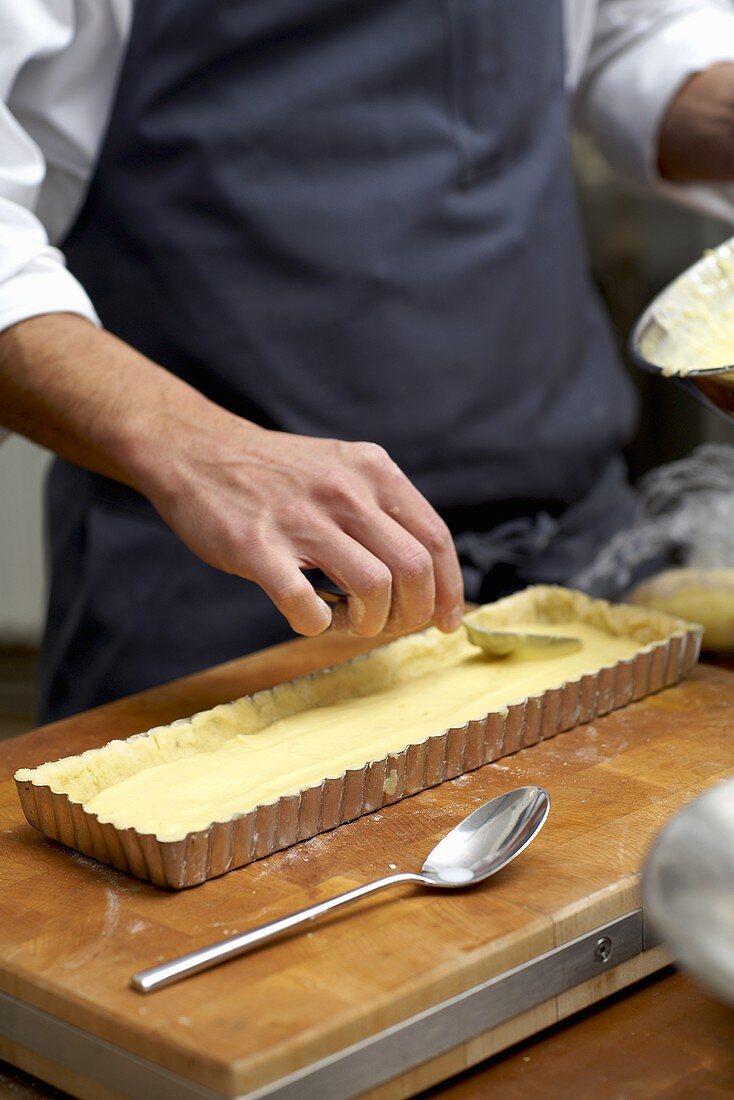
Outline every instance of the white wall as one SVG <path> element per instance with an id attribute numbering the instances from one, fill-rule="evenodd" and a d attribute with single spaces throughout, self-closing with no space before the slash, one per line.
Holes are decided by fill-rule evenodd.
<path id="1" fill-rule="evenodd" d="M 50 458 L 49 453 L 14 435 L 0 444 L 0 644 L 19 642 L 35 643 L 39 639 L 45 604 L 44 555 L 42 528 L 42 483 Z"/>

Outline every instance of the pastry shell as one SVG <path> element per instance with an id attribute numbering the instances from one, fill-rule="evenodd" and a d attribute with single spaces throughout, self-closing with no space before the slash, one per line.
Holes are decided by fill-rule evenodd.
<path id="1" fill-rule="evenodd" d="M 580 621 L 640 640 L 640 649 L 632 657 L 589 673 L 456 728 L 446 730 L 380 759 L 220 822 L 172 841 L 102 822 L 81 803 L 43 781 L 38 769 L 18 771 L 15 784 L 28 822 L 49 837 L 94 858 L 161 886 L 178 889 L 196 885 L 338 826 L 596 718 L 680 681 L 698 660 L 702 630 L 697 626 L 648 609 L 609 604 L 557 586 L 536 586 L 471 612 L 469 617 L 487 626 L 508 627 L 514 623 Z M 410 639 L 400 639 L 344 664 L 283 684 L 249 698 L 267 702 L 268 710 L 277 714 L 278 700 L 296 688 L 309 688 L 338 671 L 366 662 L 389 659 L 391 651 L 410 644 Z M 150 737 L 154 730 L 127 740 Z M 105 747 L 88 752 L 105 753 Z"/>

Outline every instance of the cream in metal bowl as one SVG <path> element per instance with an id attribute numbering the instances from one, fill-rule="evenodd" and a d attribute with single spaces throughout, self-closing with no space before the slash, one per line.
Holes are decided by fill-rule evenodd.
<path id="1" fill-rule="evenodd" d="M 630 340 L 630 353 L 636 364 L 645 370 L 675 378 L 694 391 L 696 395 L 728 416 L 734 415 L 734 237 L 709 252 L 675 280 L 653 300 L 635 325 Z"/>

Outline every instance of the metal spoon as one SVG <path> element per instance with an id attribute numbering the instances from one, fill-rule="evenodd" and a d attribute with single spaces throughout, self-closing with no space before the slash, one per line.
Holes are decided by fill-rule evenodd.
<path id="1" fill-rule="evenodd" d="M 502 869 L 528 846 L 544 824 L 550 810 L 550 797 L 542 787 L 528 786 L 510 791 L 492 799 L 463 820 L 437 844 L 425 860 L 420 873 L 395 873 L 246 932 L 238 934 L 136 974 L 131 979 L 132 987 L 142 993 L 151 992 L 240 955 L 326 913 L 387 887 L 404 883 L 416 883 L 423 886 L 446 889 L 475 885 Z"/>
<path id="2" fill-rule="evenodd" d="M 719 366 L 688 369 L 684 374 L 670 373 L 668 365 L 676 356 L 676 332 L 665 326 L 660 319 L 667 313 L 674 315 L 681 308 L 685 311 L 683 297 L 688 286 L 706 286 L 709 308 L 732 297 L 734 289 L 729 282 L 713 277 L 718 257 L 730 259 L 734 253 L 734 237 L 701 258 L 657 295 L 636 322 L 629 339 L 629 353 L 636 365 L 647 372 L 670 377 L 704 403 L 729 419 L 734 418 L 734 364 L 723 364 Z"/>
<path id="3" fill-rule="evenodd" d="M 578 651 L 582 646 L 581 640 L 571 636 L 550 635 L 504 630 L 497 630 L 477 625 L 464 619 L 464 625 L 471 643 L 479 647 L 489 656 L 497 658 L 513 654 L 522 659 L 530 659 L 536 657 L 557 656 L 569 654 Z M 316 594 L 340 614 L 339 620 L 334 619 L 338 628 L 346 625 L 346 611 L 348 596 L 344 593 L 315 587 Z"/>
<path id="4" fill-rule="evenodd" d="M 523 659 L 530 659 L 538 657 L 553 657 L 565 655 L 575 652 L 582 648 L 582 642 L 579 638 L 571 636 L 538 634 L 522 631 L 500 630 L 481 626 L 464 620 L 464 625 L 470 642 L 480 648 L 488 655 L 494 657 L 502 657 L 512 654 Z"/>

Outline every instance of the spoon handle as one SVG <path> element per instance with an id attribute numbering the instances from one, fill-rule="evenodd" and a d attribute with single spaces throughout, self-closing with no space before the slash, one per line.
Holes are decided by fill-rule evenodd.
<path id="1" fill-rule="evenodd" d="M 410 882 L 425 885 L 426 881 L 421 875 L 410 873 L 396 873 L 364 885 L 303 909 L 285 917 L 232 936 L 205 947 L 198 949 L 167 962 L 136 973 L 131 980 L 132 987 L 142 993 L 147 993 L 174 983 L 186 977 L 210 968 L 245 953 L 262 944 L 282 935 L 299 925 L 313 920 L 339 907 L 349 904 L 381 889 L 395 885 Z"/>

